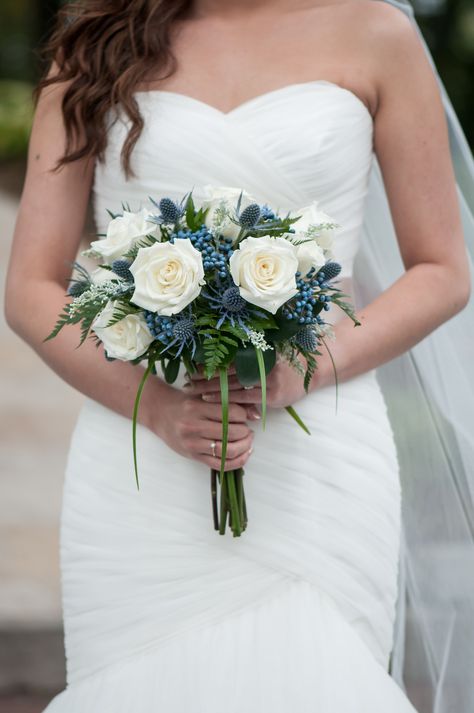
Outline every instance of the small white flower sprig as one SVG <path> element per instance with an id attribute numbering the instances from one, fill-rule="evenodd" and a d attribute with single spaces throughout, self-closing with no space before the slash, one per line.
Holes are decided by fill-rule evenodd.
<path id="1" fill-rule="evenodd" d="M 333 231 L 340 226 L 313 203 L 295 214 L 282 216 L 266 205 L 261 205 L 243 189 L 225 186 L 204 186 L 199 206 L 190 192 L 178 202 L 168 197 L 150 200 L 153 208 L 135 211 L 125 204 L 119 214 L 111 213 L 107 231 L 83 253 L 99 264 L 91 274 L 75 262 L 76 277 L 71 279 L 67 303 L 48 339 L 53 339 L 66 324 L 80 325 L 80 345 L 89 336 L 102 346 L 107 359 L 146 365 L 137 393 L 132 416 L 132 441 L 136 483 L 139 488 L 136 438 L 138 409 L 145 384 L 160 363 L 167 384 L 175 381 L 182 365 L 189 374 L 202 367 L 207 378 L 220 377 L 222 412 L 222 451 L 220 471 L 210 471 L 214 528 L 225 535 L 227 519 L 234 536 L 240 536 L 248 524 L 242 470 L 225 471 L 229 413 L 228 370 L 232 364 L 243 387 L 261 384 L 263 429 L 266 421 L 266 379 L 280 356 L 301 372 L 306 392 L 316 368 L 320 345 L 332 334 L 323 317 L 333 303 L 340 307 L 358 325 L 358 319 L 336 283 L 341 267 L 332 258 Z M 308 434 L 308 429 L 291 406 L 287 411 Z M 217 478 L 221 486 L 219 515 L 217 505 Z M 301 355 L 305 358 L 306 369 L 302 366 Z"/>

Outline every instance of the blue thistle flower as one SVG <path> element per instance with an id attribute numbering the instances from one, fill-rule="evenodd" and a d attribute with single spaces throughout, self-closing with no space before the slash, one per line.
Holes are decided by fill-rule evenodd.
<path id="1" fill-rule="evenodd" d="M 67 292 L 68 295 L 74 298 L 78 297 L 84 293 L 90 286 L 90 282 L 83 280 L 73 281 L 69 286 Z"/>
<path id="2" fill-rule="evenodd" d="M 261 214 L 261 210 L 259 204 L 253 203 L 246 207 L 241 213 L 239 217 L 239 222 L 242 227 L 247 228 L 252 228 L 257 224 L 260 219 Z"/>
<path id="3" fill-rule="evenodd" d="M 180 342 L 186 342 L 190 340 L 194 337 L 195 332 L 194 323 L 192 316 L 184 316 L 177 319 L 174 324 L 172 329 L 174 338 Z"/>
<path id="4" fill-rule="evenodd" d="M 169 349 L 174 346 L 178 346 L 176 356 L 179 356 L 185 347 L 191 347 L 193 357 L 196 349 L 196 332 L 194 323 L 194 319 L 190 310 L 187 314 L 181 314 L 174 316 L 161 316 L 152 312 L 146 312 L 145 317 L 148 328 L 153 337 L 165 345 L 161 353 Z"/>
<path id="5" fill-rule="evenodd" d="M 239 288 L 236 285 L 226 288 L 222 294 L 221 301 L 223 308 L 229 312 L 234 313 L 242 312 L 241 311 L 246 308 L 246 302 L 240 294 Z"/>
<path id="6" fill-rule="evenodd" d="M 318 271 L 317 276 L 319 282 L 325 281 L 324 282 L 332 280 L 340 274 L 342 268 L 340 264 L 335 262 L 328 262 Z"/>
<path id="7" fill-rule="evenodd" d="M 201 296 L 207 300 L 210 308 L 219 312 L 220 316 L 216 326 L 218 329 L 227 319 L 233 327 L 236 324 L 241 327 L 244 331 L 248 332 L 247 324 L 251 319 L 252 315 L 265 317 L 264 313 L 252 308 L 252 313 L 250 310 L 250 305 L 241 297 L 239 289 L 228 276 L 223 280 L 219 276 L 215 284 L 207 286 L 207 290 L 201 291 Z"/>
<path id="8" fill-rule="evenodd" d="M 158 206 L 161 212 L 161 218 L 163 223 L 176 223 L 182 214 L 182 210 L 171 198 L 165 197 L 160 200 Z"/>
<path id="9" fill-rule="evenodd" d="M 261 217 L 265 220 L 274 220 L 276 217 L 276 215 L 272 209 L 266 204 L 261 207 Z"/>
<path id="10" fill-rule="evenodd" d="M 113 272 L 121 278 L 128 282 L 133 282 L 134 280 L 133 275 L 129 268 L 131 263 L 129 261 L 122 259 L 118 259 L 113 261 L 111 266 Z"/>
<path id="11" fill-rule="evenodd" d="M 297 332 L 294 338 L 296 343 L 303 351 L 308 352 L 312 352 L 316 351 L 318 343 L 316 335 L 313 329 L 309 327 L 304 327 Z"/>

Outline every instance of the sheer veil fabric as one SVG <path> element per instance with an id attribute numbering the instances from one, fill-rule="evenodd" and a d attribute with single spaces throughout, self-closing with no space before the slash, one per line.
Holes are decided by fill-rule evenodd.
<path id="1" fill-rule="evenodd" d="M 403 356 L 378 369 L 377 374 L 387 404 L 397 446 L 402 487 L 402 549 L 395 644 L 392 656 L 392 675 L 401 685 L 405 684 L 420 711 L 433 713 L 466 712 L 474 706 L 474 331 L 474 296 L 467 307 Z M 403 267 L 397 247 L 396 236 L 379 165 L 374 156 L 367 199 L 362 241 L 354 272 L 354 286 L 359 306 L 366 303 L 391 284 L 403 273 Z M 407 0 L 381 0 L 397 7 L 410 18 L 424 47 L 439 85 L 445 111 L 465 237 L 471 268 L 474 245 L 474 164 L 472 155 L 455 112 L 415 18 L 413 8 Z"/>

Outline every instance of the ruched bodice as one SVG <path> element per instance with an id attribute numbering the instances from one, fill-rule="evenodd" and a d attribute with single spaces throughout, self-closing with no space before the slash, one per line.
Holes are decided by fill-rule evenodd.
<path id="1" fill-rule="evenodd" d="M 317 81 L 288 85 L 248 100 L 229 112 L 225 113 L 201 101 L 179 93 L 156 90 L 135 93 L 145 122 L 145 128 L 133 152 L 132 163 L 138 177 L 127 182 L 120 166 L 120 151 L 128 129 L 127 122 L 120 117 L 111 127 L 105 163 L 97 165 L 94 188 L 96 221 L 101 233 L 109 218 L 106 209 L 119 212 L 122 202 L 128 202 L 134 210 L 146 205 L 148 196 L 180 198 L 192 188 L 197 201 L 204 184 L 226 185 L 244 188 L 260 202 L 265 202 L 282 211 L 298 209 L 316 199 L 320 207 L 340 224 L 334 249 L 335 257 L 343 266 L 342 277 L 349 277 L 352 273 L 353 260 L 358 248 L 373 153 L 373 120 L 365 104 L 353 92 L 329 81 Z"/>

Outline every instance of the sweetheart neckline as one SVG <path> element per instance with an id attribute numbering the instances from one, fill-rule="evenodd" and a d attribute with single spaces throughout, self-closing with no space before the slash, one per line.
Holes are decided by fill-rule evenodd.
<path id="1" fill-rule="evenodd" d="M 374 118 L 365 103 L 355 92 L 329 80 L 320 79 L 303 82 L 291 83 L 278 88 L 261 93 L 242 102 L 228 111 L 223 111 L 215 106 L 193 96 L 180 92 L 162 89 L 137 90 L 133 93 L 136 95 L 166 95 L 194 103 L 203 107 L 215 113 L 224 118 L 229 118 L 235 114 L 261 101 L 289 90 L 303 88 L 308 88 L 314 85 L 326 85 L 345 93 L 354 99 L 363 109 L 373 124 Z"/>

